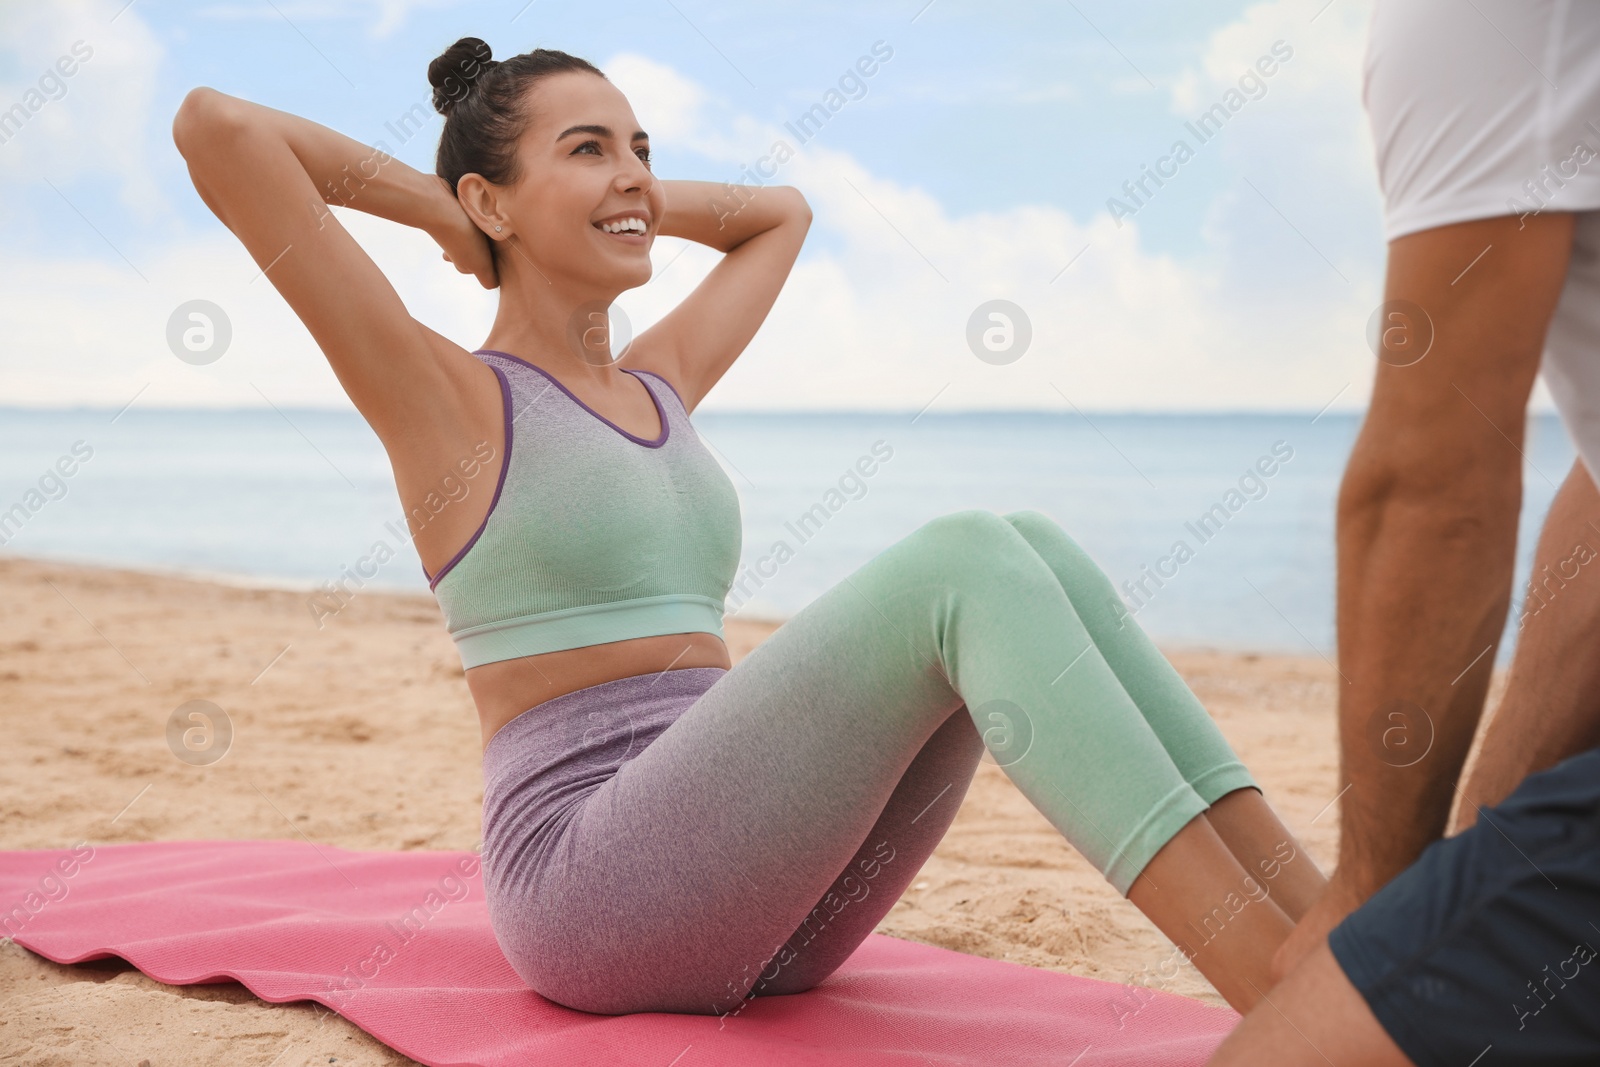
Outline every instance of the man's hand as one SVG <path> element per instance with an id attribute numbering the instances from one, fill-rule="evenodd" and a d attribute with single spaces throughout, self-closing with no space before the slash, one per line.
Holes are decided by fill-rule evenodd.
<path id="1" fill-rule="evenodd" d="M 1323 894 L 1305 914 L 1274 955 L 1271 963 L 1270 974 L 1274 984 L 1283 980 L 1301 961 L 1324 943 L 1330 931 L 1365 901 L 1365 895 L 1349 887 L 1341 877 L 1341 870 L 1336 870 Z"/>

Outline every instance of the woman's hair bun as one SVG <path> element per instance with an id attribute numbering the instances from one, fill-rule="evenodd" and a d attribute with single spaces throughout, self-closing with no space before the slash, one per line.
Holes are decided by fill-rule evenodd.
<path id="1" fill-rule="evenodd" d="M 438 112 L 445 115 L 468 94 L 475 82 L 499 63 L 492 59 L 490 46 L 482 40 L 474 37 L 465 37 L 454 43 L 428 66 L 428 79 L 433 87 L 432 104 Z"/>

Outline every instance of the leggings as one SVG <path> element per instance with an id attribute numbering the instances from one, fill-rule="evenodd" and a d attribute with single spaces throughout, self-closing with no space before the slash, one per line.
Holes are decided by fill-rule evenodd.
<path id="1" fill-rule="evenodd" d="M 935 518 L 894 544 L 794 615 L 733 668 L 689 668 L 619 679 L 556 697 L 518 716 L 494 735 L 485 751 L 484 872 L 491 924 L 507 960 L 534 991 L 564 1006 L 604 1015 L 649 1011 L 729 1015 L 750 996 L 801 993 L 833 973 L 903 894 L 952 821 L 986 747 L 1028 800 L 1123 894 L 1165 842 L 1222 795 L 1256 784 L 1193 694 L 1124 609 L 1107 577 L 1051 519 L 1041 513 L 970 510 Z"/>

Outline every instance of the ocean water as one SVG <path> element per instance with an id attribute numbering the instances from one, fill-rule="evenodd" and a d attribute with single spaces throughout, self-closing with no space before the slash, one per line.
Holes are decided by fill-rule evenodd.
<path id="1" fill-rule="evenodd" d="M 1167 645 L 1334 653 L 1334 503 L 1360 416 L 1334 413 L 1162 415 L 1022 413 L 703 413 L 693 422 L 740 492 L 745 552 L 728 608 L 738 616 L 782 619 L 932 517 L 961 509 L 1038 510 L 1052 517 L 1102 565 L 1142 627 Z M 0 410 L 0 553 L 226 575 L 311 589 L 339 579 L 381 540 L 397 553 L 363 587 L 426 591 L 420 562 L 396 530 L 405 530 L 386 455 L 358 414 L 307 410 L 144 410 Z M 1526 578 L 1540 522 L 1574 457 L 1570 441 L 1554 415 L 1530 418 L 1517 582 Z"/>

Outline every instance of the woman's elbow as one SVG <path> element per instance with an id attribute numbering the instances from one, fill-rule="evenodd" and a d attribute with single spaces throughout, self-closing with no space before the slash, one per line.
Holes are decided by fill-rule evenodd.
<path id="1" fill-rule="evenodd" d="M 212 145 L 220 132 L 241 122 L 236 107 L 236 99 L 209 87 L 202 86 L 191 90 L 184 98 L 174 118 L 172 130 L 174 143 L 181 155 L 192 162 L 192 153 Z"/>
<path id="2" fill-rule="evenodd" d="M 802 226 L 809 228 L 813 215 L 812 209 L 808 202 L 798 188 L 787 185 L 793 204 L 792 210 Z"/>

